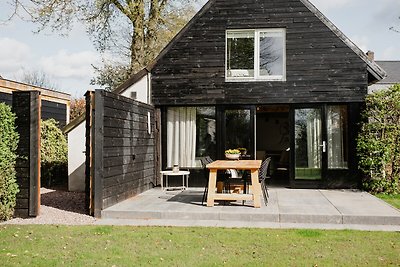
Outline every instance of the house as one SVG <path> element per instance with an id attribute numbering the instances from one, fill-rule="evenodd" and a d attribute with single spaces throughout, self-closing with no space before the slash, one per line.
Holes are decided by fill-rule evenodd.
<path id="1" fill-rule="evenodd" d="M 386 71 L 387 75 L 385 78 L 378 82 L 368 87 L 368 92 L 370 93 L 384 89 L 386 89 L 394 85 L 395 84 L 399 84 L 400 82 L 400 61 L 383 61 L 377 60 L 376 63 Z"/>
<path id="2" fill-rule="evenodd" d="M 69 94 L 36 86 L 30 85 L 23 83 L 2 78 L 0 78 L 0 101 L 10 105 L 12 104 L 12 91 L 23 91 L 36 90 L 41 92 L 41 119 L 47 119 L 52 118 L 59 122 L 59 126 L 62 127 L 69 123 L 70 105 L 70 101 L 71 97 Z"/>
<path id="3" fill-rule="evenodd" d="M 224 150 L 238 147 L 247 149 L 247 158 L 273 158 L 276 172 L 272 179 L 296 187 L 353 187 L 360 183 L 356 158 L 356 139 L 360 114 L 369 85 L 382 80 L 386 75 L 384 70 L 367 56 L 314 6 L 307 0 L 282 0 L 278 1 L 262 0 L 234 1 L 230 0 L 210 0 L 204 6 L 160 54 L 151 65 L 134 76 L 116 92 L 130 94 L 129 88 L 136 88 L 137 96 L 141 90 L 147 94 L 144 102 L 153 104 L 161 118 L 160 154 L 162 170 L 176 165 L 191 169 L 190 185 L 205 185 L 204 175 L 199 175 L 199 158 L 209 156 L 214 159 L 224 159 Z M 80 157 L 84 148 L 83 127 L 71 147 L 80 148 L 70 155 L 68 159 Z M 70 180 L 80 181 L 79 187 L 85 187 L 82 173 L 71 179 L 73 173 L 84 164 L 84 154 L 81 159 L 69 170 Z M 65 129 L 72 141 L 72 131 L 84 126 L 82 117 L 79 122 L 73 123 Z M 118 190 L 125 190 L 121 184 Z"/>
<path id="4" fill-rule="evenodd" d="M 250 1 L 210 0 L 157 58 L 151 68 L 152 104 L 161 111 L 162 139 L 162 169 L 177 165 L 192 168 L 198 166 L 197 157 L 210 156 L 215 159 L 223 159 L 225 149 L 241 147 L 247 149 L 247 155 L 252 158 L 274 157 L 276 165 L 286 163 L 285 173 L 277 174 L 274 179 L 283 179 L 293 187 L 352 187 L 359 183 L 356 155 L 356 139 L 361 108 L 369 85 L 379 81 L 385 77 L 385 71 L 371 60 L 315 7 L 307 0 Z"/>
<path id="5" fill-rule="evenodd" d="M 85 114 L 83 114 L 70 122 L 62 131 L 67 134 L 68 140 L 68 191 L 85 191 L 85 136 Z M 145 68 L 143 70 L 137 73 L 125 82 L 115 89 L 114 88 L 113 92 L 129 98 L 135 99 L 144 103 L 150 103 L 150 74 Z"/>

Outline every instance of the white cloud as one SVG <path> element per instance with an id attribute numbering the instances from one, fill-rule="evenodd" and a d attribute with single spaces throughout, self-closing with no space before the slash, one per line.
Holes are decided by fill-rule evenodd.
<path id="1" fill-rule="evenodd" d="M 0 38 L 0 74 L 8 78 L 11 78 L 20 72 L 25 67 L 29 66 L 30 61 L 32 57 L 32 53 L 30 47 L 26 44 L 22 42 L 18 41 L 14 39 L 5 37 L 6 38 Z"/>
<path id="2" fill-rule="evenodd" d="M 60 50 L 54 55 L 43 57 L 39 60 L 39 65 L 42 70 L 46 73 L 54 77 L 59 78 L 82 78 L 86 79 L 93 76 L 93 69 L 92 64 L 96 64 L 101 60 L 98 54 L 92 51 L 84 51 L 73 53 L 69 52 L 65 50 Z"/>

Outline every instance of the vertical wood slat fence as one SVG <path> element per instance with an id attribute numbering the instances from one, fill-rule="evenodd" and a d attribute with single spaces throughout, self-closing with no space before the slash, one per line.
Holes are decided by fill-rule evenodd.
<path id="1" fill-rule="evenodd" d="M 156 154 L 155 111 L 154 107 L 104 90 L 96 90 L 95 93 L 89 91 L 86 95 L 86 127 L 86 180 L 91 196 L 90 207 L 95 217 L 101 217 L 102 210 L 145 191 L 153 187 L 156 183 Z"/>
<path id="2" fill-rule="evenodd" d="M 40 129 L 41 107 L 41 97 L 39 91 L 22 91 L 20 92 L 13 92 L 13 98 L 12 107 L 13 111 L 16 115 L 16 125 L 19 136 L 19 144 L 17 150 L 18 158 L 16 164 L 16 172 L 17 182 L 20 191 L 17 195 L 17 199 L 15 211 L 15 216 L 24 217 L 35 216 L 39 216 L 40 200 Z"/>

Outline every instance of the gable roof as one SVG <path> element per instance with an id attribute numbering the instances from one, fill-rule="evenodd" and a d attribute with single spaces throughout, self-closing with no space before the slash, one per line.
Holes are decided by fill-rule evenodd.
<path id="1" fill-rule="evenodd" d="M 149 69 L 145 68 L 144 68 L 130 77 L 130 78 L 116 88 L 112 90 L 112 92 L 117 94 L 121 94 L 124 92 L 131 86 L 137 82 L 150 72 L 147 70 Z M 84 121 L 85 121 L 85 111 L 84 113 L 80 115 L 64 127 L 63 130 L 64 133 L 67 133 L 71 131 Z"/>
<path id="2" fill-rule="evenodd" d="M 393 84 L 400 83 L 400 61 L 376 61 L 376 63 L 386 71 L 387 75 L 387 77 L 377 83 L 380 84 Z"/>
<path id="3" fill-rule="evenodd" d="M 70 94 L 59 91 L 54 90 L 41 87 L 20 82 L 6 79 L 0 77 L 0 92 L 2 92 L 10 94 L 14 91 L 23 91 L 36 90 L 41 92 L 42 98 L 43 99 L 48 101 L 66 104 L 70 101 L 71 97 Z"/>
<path id="4" fill-rule="evenodd" d="M 369 76 L 369 83 L 374 83 L 386 77 L 386 72 L 377 64 L 369 59 L 368 56 L 341 31 L 324 15 L 308 0 L 300 0 L 310 11 L 322 21 L 325 25 L 351 49 L 367 64 L 367 68 L 368 72 L 372 77 Z"/>
<path id="5" fill-rule="evenodd" d="M 298 0 L 308 9 L 323 23 L 341 40 L 355 53 L 367 64 L 368 78 L 368 83 L 372 84 L 383 79 L 386 75 L 386 72 L 377 64 L 369 59 L 365 53 L 355 44 L 341 31 L 324 15 L 308 0 Z M 175 43 L 195 24 L 197 20 L 213 6 L 217 0 L 209 0 L 183 28 L 161 52 L 156 58 L 149 66 L 148 69 L 152 69 L 161 58 L 171 50 Z"/>

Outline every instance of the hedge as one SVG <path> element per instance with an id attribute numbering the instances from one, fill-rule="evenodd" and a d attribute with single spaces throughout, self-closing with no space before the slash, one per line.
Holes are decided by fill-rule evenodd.
<path id="1" fill-rule="evenodd" d="M 400 83 L 386 90 L 382 90 L 366 96 L 366 106 L 363 113 L 364 121 L 357 142 L 357 149 L 359 160 L 359 167 L 363 173 L 363 188 L 368 191 L 374 193 L 399 193 L 400 159 Z"/>
<path id="2" fill-rule="evenodd" d="M 68 155 L 67 156 L 68 147 L 66 139 L 64 135 L 58 126 L 58 122 L 53 119 L 50 119 L 41 121 L 41 180 L 42 186 L 47 186 L 60 185 L 67 182 L 68 177 L 67 173 Z"/>
<path id="3" fill-rule="evenodd" d="M 19 191 L 16 181 L 16 175 L 15 166 L 17 157 L 16 153 L 17 145 L 18 147 L 19 136 L 15 128 L 15 114 L 13 114 L 10 107 L 4 103 L 0 103 L 0 221 L 6 220 L 10 219 L 13 215 L 16 202 L 16 196 Z"/>

